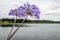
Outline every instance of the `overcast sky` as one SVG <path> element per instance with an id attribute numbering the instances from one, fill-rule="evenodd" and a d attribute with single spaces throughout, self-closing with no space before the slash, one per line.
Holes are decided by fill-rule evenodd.
<path id="1" fill-rule="evenodd" d="M 60 21 L 60 0 L 0 0 L 0 18 L 10 18 L 10 15 L 9 17 L 8 13 L 11 8 L 15 8 L 19 6 L 19 5 L 23 5 L 24 3 L 29 2 L 30 4 L 34 4 L 38 6 L 40 10 L 41 14 L 40 16 L 40 20 L 49 20 Z M 35 18 L 29 17 L 27 18 L 30 19 L 32 18 L 33 19 Z"/>

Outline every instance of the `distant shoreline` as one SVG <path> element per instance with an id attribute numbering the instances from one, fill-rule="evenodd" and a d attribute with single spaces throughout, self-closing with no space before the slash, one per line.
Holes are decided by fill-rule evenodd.
<path id="1" fill-rule="evenodd" d="M 60 24 L 60 21 L 56 21 L 46 20 L 28 20 L 26 19 L 23 24 Z M 12 26 L 14 22 L 14 19 L 10 19 L 4 18 L 6 19 L 0 19 L 0 26 Z M 16 24 L 16 26 L 20 24 L 24 19 L 17 19 L 15 26 Z"/>
<path id="2" fill-rule="evenodd" d="M 23 23 L 23 26 L 27 26 L 29 24 L 60 24 L 60 23 Z M 4 25 L 5 24 L 1 25 L 0 26 L 1 27 L 12 27 L 13 26 L 13 22 L 12 24 Z M 15 26 L 16 27 L 20 24 L 22 23 L 16 23 Z"/>

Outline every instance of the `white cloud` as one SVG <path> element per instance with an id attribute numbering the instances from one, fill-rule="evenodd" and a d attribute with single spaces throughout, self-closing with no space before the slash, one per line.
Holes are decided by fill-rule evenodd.
<path id="1" fill-rule="evenodd" d="M 55 20 L 60 21 L 59 16 L 60 18 L 60 0 L 23 0 L 25 1 L 19 0 L 1 0 L 0 3 L 0 18 L 9 17 L 8 14 L 9 10 L 12 8 L 18 7 L 18 6 L 23 4 L 24 3 L 29 2 L 31 4 L 36 4 L 39 8 L 41 12 L 41 20 L 44 19 L 51 20 Z M 49 15 L 46 15 L 47 14 Z M 29 16 L 29 18 L 30 18 L 30 17 Z"/>

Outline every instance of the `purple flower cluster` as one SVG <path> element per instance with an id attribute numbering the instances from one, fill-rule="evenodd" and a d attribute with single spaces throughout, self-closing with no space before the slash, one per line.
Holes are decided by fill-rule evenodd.
<path id="1" fill-rule="evenodd" d="M 9 13 L 9 15 L 12 15 L 20 17 L 25 17 L 27 15 L 33 16 L 37 18 L 38 20 L 40 17 L 39 18 L 40 14 L 39 16 L 40 12 L 39 8 L 35 5 L 30 5 L 27 1 L 27 4 L 23 4 L 25 5 L 19 7 L 15 9 L 11 9 Z"/>

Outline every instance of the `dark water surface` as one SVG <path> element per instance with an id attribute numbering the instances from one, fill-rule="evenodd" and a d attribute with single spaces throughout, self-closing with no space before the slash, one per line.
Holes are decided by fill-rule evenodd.
<path id="1" fill-rule="evenodd" d="M 29 26 L 27 27 L 20 27 L 20 28 L 17 32 L 12 38 L 11 40 L 60 40 L 60 24 L 25 24 Z M 11 27 L 0 27 L 0 40 L 6 40 L 8 34 L 11 29 Z M 16 29 L 16 28 L 17 27 L 13 28 Z"/>

